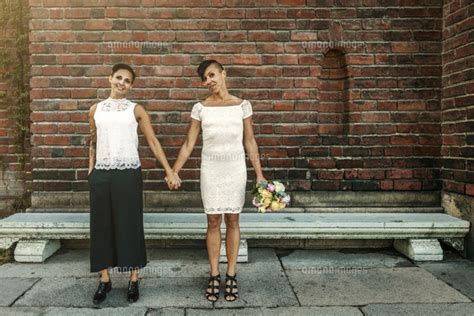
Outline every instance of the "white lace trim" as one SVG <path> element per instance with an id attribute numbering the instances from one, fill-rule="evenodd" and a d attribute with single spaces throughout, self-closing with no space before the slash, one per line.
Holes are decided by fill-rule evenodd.
<path id="1" fill-rule="evenodd" d="M 132 161 L 116 160 L 112 162 L 105 162 L 103 161 L 99 163 L 96 163 L 95 168 L 98 169 L 104 170 L 117 169 L 121 170 L 128 169 L 136 169 L 140 167 L 141 167 L 140 161 L 136 161 L 135 159 L 130 160 Z"/>
<path id="2" fill-rule="evenodd" d="M 205 213 L 208 214 L 223 214 L 230 213 L 234 214 L 241 213 L 242 209 L 241 207 L 220 207 L 216 208 L 204 208 Z"/>
<path id="3" fill-rule="evenodd" d="M 106 112 L 119 112 L 127 110 L 129 107 L 134 105 L 134 103 L 126 99 L 115 99 L 109 98 L 100 103 L 102 103 L 101 111 Z"/>
<path id="4" fill-rule="evenodd" d="M 251 103 L 247 100 L 246 100 L 242 103 L 241 107 L 242 105 L 243 114 L 243 118 L 245 119 L 253 115 L 253 112 Z"/>
<path id="5" fill-rule="evenodd" d="M 252 105 L 251 105 L 250 101 L 246 100 L 243 100 L 238 106 L 240 105 L 240 109 L 241 108 L 243 113 L 243 117 L 241 118 L 245 119 L 253 115 Z M 200 121 L 202 120 L 201 115 L 203 109 L 203 105 L 199 102 L 194 104 L 192 109 L 191 112 L 190 117 Z M 235 106 L 220 106 L 212 107 L 213 106 L 207 108 L 232 108 Z"/>

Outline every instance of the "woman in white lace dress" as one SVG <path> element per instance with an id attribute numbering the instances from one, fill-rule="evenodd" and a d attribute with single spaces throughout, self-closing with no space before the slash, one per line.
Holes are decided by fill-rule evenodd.
<path id="1" fill-rule="evenodd" d="M 99 287 L 92 298 L 95 305 L 101 303 L 112 288 L 108 268 L 117 268 L 121 271 L 130 271 L 130 279 L 127 295 L 127 301 L 134 302 L 139 298 L 138 285 L 138 270 L 147 264 L 144 238 L 141 165 L 138 153 L 138 142 L 137 127 L 141 129 L 154 155 L 165 169 L 169 187 L 179 187 L 180 183 L 179 177 L 172 171 L 160 144 L 156 138 L 147 113 L 143 107 L 126 99 L 127 94 L 135 80 L 135 73 L 129 65 L 118 64 L 113 67 L 109 80 L 112 89 L 109 98 L 92 106 L 89 113 L 89 120 L 91 136 L 91 143 L 89 155 L 90 217 L 90 254 L 91 272 L 101 272 Z"/>
<path id="2" fill-rule="evenodd" d="M 213 303 L 218 299 L 220 282 L 219 261 L 221 242 L 221 235 L 220 226 L 223 213 L 226 226 L 226 253 L 228 261 L 226 277 L 224 298 L 228 301 L 234 301 L 238 296 L 236 277 L 236 265 L 240 240 L 239 215 L 244 204 L 247 173 L 244 146 L 255 171 L 257 182 L 265 180 L 262 173 L 257 146 L 252 127 L 252 107 L 249 101 L 240 99 L 228 93 L 225 80 L 226 73 L 221 64 L 214 60 L 206 60 L 201 63 L 198 69 L 198 73 L 204 86 L 208 88 L 211 94 L 205 101 L 196 103 L 193 107 L 191 114 L 191 121 L 186 140 L 181 149 L 172 170 L 178 173 L 192 152 L 201 128 L 203 143 L 201 159 L 201 175 L 200 180 L 201 194 L 208 225 L 206 241 L 210 263 L 210 277 L 206 293 L 206 298 Z"/>

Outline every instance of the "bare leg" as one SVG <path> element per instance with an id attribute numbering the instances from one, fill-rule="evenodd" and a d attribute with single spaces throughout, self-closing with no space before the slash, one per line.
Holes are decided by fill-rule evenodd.
<path id="1" fill-rule="evenodd" d="M 219 269 L 219 261 L 221 241 L 221 232 L 220 228 L 222 215 L 207 215 L 207 221 L 208 219 L 206 242 L 210 265 L 210 278 L 206 292 L 206 297 L 208 301 L 212 302 L 216 302 L 219 296 L 219 286 L 220 282 Z"/>
<path id="2" fill-rule="evenodd" d="M 225 214 L 226 232 L 226 253 L 228 262 L 227 271 L 226 281 L 225 286 L 225 300 L 230 301 L 234 301 L 237 299 L 238 295 L 237 283 L 235 279 L 236 273 L 236 268 L 240 239 L 239 214 Z"/>
<path id="3" fill-rule="evenodd" d="M 100 278 L 102 282 L 108 282 L 110 281 L 110 277 L 108 269 L 104 269 L 100 271 L 101 277 L 102 278 Z"/>
<path id="4" fill-rule="evenodd" d="M 227 275 L 234 276 L 236 273 L 236 266 L 240 241 L 240 233 L 239 218 L 239 214 L 225 214 L 224 218 L 226 226 L 226 253 L 228 262 L 227 271 Z"/>
<path id="5" fill-rule="evenodd" d="M 206 242 L 210 265 L 210 272 L 212 276 L 219 274 L 219 261 L 221 242 L 221 232 L 220 228 L 222 215 L 221 217 L 220 213 L 215 215 L 207 215 L 207 222 L 208 220 Z"/>
<path id="6" fill-rule="evenodd" d="M 132 270 L 130 274 L 130 281 L 135 282 L 138 280 L 138 270 Z"/>

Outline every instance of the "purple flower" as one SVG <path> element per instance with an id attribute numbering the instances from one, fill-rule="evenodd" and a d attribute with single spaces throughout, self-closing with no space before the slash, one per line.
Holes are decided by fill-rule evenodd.
<path id="1" fill-rule="evenodd" d="M 275 186 L 272 184 L 268 184 L 267 189 L 269 192 L 274 192 L 275 190 Z"/>

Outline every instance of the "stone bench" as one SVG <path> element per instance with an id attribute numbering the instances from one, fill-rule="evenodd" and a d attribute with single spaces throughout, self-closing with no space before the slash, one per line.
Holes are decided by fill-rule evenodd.
<path id="1" fill-rule="evenodd" d="M 452 239 L 460 241 L 469 231 L 470 222 L 442 213 L 310 213 L 286 212 L 261 214 L 255 213 L 242 213 L 240 222 L 242 242 L 239 252 L 239 262 L 247 262 L 247 239 L 394 239 L 394 248 L 415 261 L 443 260 L 443 252 L 438 239 Z M 60 239 L 89 239 L 89 213 L 18 213 L 0 220 L 0 248 L 7 249 L 17 243 L 15 250 L 15 260 L 21 262 L 42 262 L 60 248 Z M 145 213 L 144 217 L 145 239 L 205 239 L 206 229 L 206 218 L 203 214 L 187 213 Z M 225 259 L 223 247 L 220 259 Z"/>

